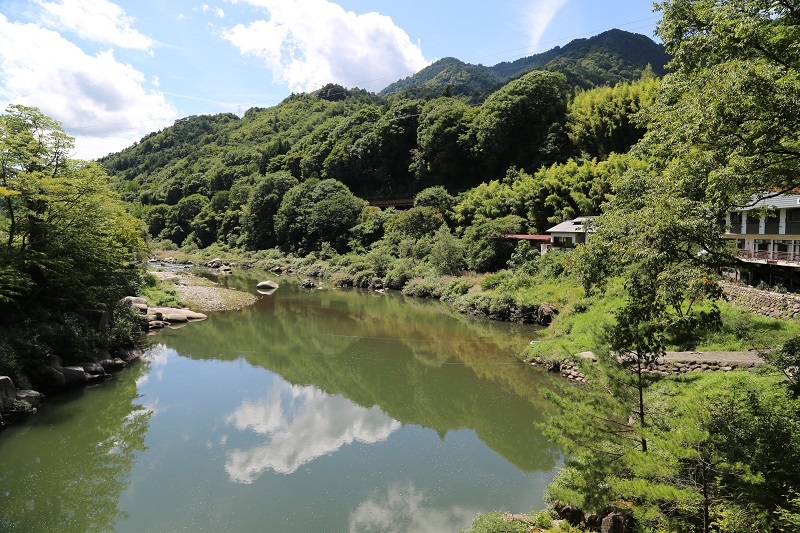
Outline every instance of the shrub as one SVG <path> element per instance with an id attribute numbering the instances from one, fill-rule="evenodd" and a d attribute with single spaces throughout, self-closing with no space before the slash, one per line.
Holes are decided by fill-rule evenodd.
<path id="1" fill-rule="evenodd" d="M 492 511 L 494 512 L 484 513 L 477 516 L 468 529 L 462 531 L 465 533 L 528 533 L 532 525 L 530 521 L 526 520 L 507 520 L 507 513 L 498 511 Z"/>
<path id="2" fill-rule="evenodd" d="M 474 286 L 475 282 L 472 279 L 456 278 L 449 283 L 442 292 L 441 300 L 449 302 L 453 302 L 460 296 L 467 294 L 470 289 Z"/>
<path id="3" fill-rule="evenodd" d="M 440 278 L 414 278 L 407 283 L 403 289 L 403 295 L 438 299 L 441 297 L 445 287 L 443 280 Z"/>
<path id="4" fill-rule="evenodd" d="M 387 287 L 398 290 L 403 288 L 408 282 L 410 280 L 415 277 L 415 270 L 413 260 L 406 258 L 402 258 L 395 261 L 386 273 L 385 278 L 385 282 Z"/>

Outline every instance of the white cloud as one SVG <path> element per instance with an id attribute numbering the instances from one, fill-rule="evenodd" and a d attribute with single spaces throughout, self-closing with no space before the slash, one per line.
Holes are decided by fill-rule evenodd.
<path id="1" fill-rule="evenodd" d="M 349 532 L 354 533 L 370 531 L 421 532 L 460 531 L 467 527 L 475 516 L 479 513 L 481 509 L 471 509 L 455 506 L 448 508 L 435 508 L 431 499 L 424 491 L 417 490 L 410 484 L 390 486 L 385 497 L 371 499 L 361 503 L 349 518 Z"/>
<path id="2" fill-rule="evenodd" d="M 210 9 L 209 5 L 205 4 L 204 3 L 201 7 L 201 8 L 204 14 L 205 13 Z"/>
<path id="3" fill-rule="evenodd" d="M 127 15 L 121 7 L 107 0 L 59 0 L 52 2 L 47 2 L 43 0 L 36 0 L 45 11 L 43 23 L 58 29 L 67 29 L 76 32 L 81 38 L 100 43 L 126 48 L 150 51 L 154 44 L 153 40 L 131 27 L 135 19 Z"/>
<path id="4" fill-rule="evenodd" d="M 224 10 L 222 8 L 218 7 L 216 8 L 215 9 L 215 15 L 219 18 L 224 18 L 225 16 Z"/>
<path id="5" fill-rule="evenodd" d="M 558 12 L 570 0 L 536 0 L 528 7 L 525 19 L 527 29 L 532 46 L 538 46 L 543 35 L 549 26 L 552 20 Z"/>
<path id="6" fill-rule="evenodd" d="M 391 18 L 377 13 L 355 14 L 328 0 L 242 0 L 248 4 L 265 8 L 269 15 L 269 20 L 256 20 L 247 25 L 240 24 L 224 32 L 222 36 L 238 48 L 241 54 L 261 58 L 271 70 L 276 81 L 286 83 L 292 91 L 310 91 L 330 82 L 351 86 L 359 85 L 373 90 L 380 89 L 399 78 L 415 72 L 427 65 L 419 45 L 412 42 L 406 32 L 394 24 Z"/>
<path id="7" fill-rule="evenodd" d="M 331 454 L 348 444 L 355 442 L 374 443 L 386 440 L 392 432 L 400 428 L 400 423 L 384 414 L 377 406 L 367 409 L 357 405 L 342 397 L 328 395 L 313 387 L 301 387 L 285 385 L 274 387 L 267 398 L 257 403 L 245 402 L 226 418 L 240 431 L 251 430 L 268 438 L 267 444 L 246 450 L 236 449 L 229 453 L 225 468 L 231 481 L 242 483 L 253 483 L 264 471 L 273 471 L 282 474 L 290 474 L 319 457 Z"/>
<path id="8" fill-rule="evenodd" d="M 146 133 L 170 124 L 177 116 L 176 110 L 166 101 L 162 93 L 144 89 L 145 75 L 128 64 L 119 62 L 109 50 L 90 56 L 55 32 L 34 24 L 11 23 L 0 13 L 0 105 L 3 109 L 9 104 L 20 104 L 38 107 L 45 113 L 61 122 L 66 132 L 76 138 L 76 158 L 95 158 L 126 147 Z"/>

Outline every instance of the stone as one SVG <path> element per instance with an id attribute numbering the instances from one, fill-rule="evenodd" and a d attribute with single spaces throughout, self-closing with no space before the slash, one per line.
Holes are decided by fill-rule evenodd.
<path id="1" fill-rule="evenodd" d="M 603 518 L 600 529 L 601 533 L 633 533 L 635 526 L 635 522 L 633 518 L 630 514 L 619 512 L 613 512 Z"/>
<path id="2" fill-rule="evenodd" d="M 182 313 L 175 312 L 164 315 L 164 321 L 171 323 L 183 323 L 188 322 L 188 318 Z"/>
<path id="3" fill-rule="evenodd" d="M 16 399 L 19 401 L 25 401 L 30 405 L 35 408 L 40 406 L 45 399 L 45 395 L 35 390 L 25 389 L 17 392 Z"/>
<path id="4" fill-rule="evenodd" d="M 305 279 L 301 284 L 301 287 L 307 289 L 311 289 L 315 288 L 315 286 L 314 282 L 309 279 Z"/>
<path id="5" fill-rule="evenodd" d="M 121 348 L 115 353 L 116 357 L 120 359 L 126 363 L 128 363 L 141 357 L 142 353 L 141 350 L 135 348 L 127 349 Z"/>
<path id="6" fill-rule="evenodd" d="M 548 303 L 542 302 L 539 306 L 537 311 L 536 322 L 537 324 L 545 326 L 549 325 L 552 321 L 553 317 L 558 313 L 555 307 Z"/>
<path id="7" fill-rule="evenodd" d="M 77 366 L 69 366 L 57 368 L 57 370 L 64 375 L 66 386 L 79 386 L 85 384 L 87 380 L 87 375 L 83 367 L 75 365 Z"/>
<path id="8" fill-rule="evenodd" d="M 584 523 L 587 530 L 594 531 L 599 531 L 602 525 L 602 521 L 603 517 L 597 514 L 591 513 L 593 514 L 586 514 L 584 517 Z"/>
<path id="9" fill-rule="evenodd" d="M 85 363 L 81 363 L 80 367 L 81 366 L 87 374 L 94 375 L 101 375 L 105 374 L 105 370 L 99 363 L 95 362 L 87 362 Z"/>
<path id="10" fill-rule="evenodd" d="M 215 269 L 220 268 L 223 264 L 223 260 L 220 258 L 215 258 L 206 263 L 206 265 L 209 268 Z"/>
<path id="11" fill-rule="evenodd" d="M 6 410 L 10 409 L 17 396 L 17 390 L 11 378 L 7 376 L 0 376 L 0 411 Z"/>
<path id="12" fill-rule="evenodd" d="M 267 280 L 258 283 L 256 288 L 259 289 L 275 289 L 279 288 L 279 285 L 275 282 L 271 280 Z"/>
<path id="13" fill-rule="evenodd" d="M 99 363 L 103 368 L 106 372 L 110 372 L 122 369 L 126 366 L 125 362 L 121 359 L 117 358 L 112 359 L 110 358 L 99 361 Z"/>
<path id="14" fill-rule="evenodd" d="M 569 504 L 565 504 L 561 502 L 556 502 L 553 508 L 558 516 L 562 519 L 566 520 L 571 526 L 578 526 L 584 521 L 584 513 L 579 509 Z"/>
<path id="15" fill-rule="evenodd" d="M 66 380 L 63 374 L 58 370 L 50 366 L 42 364 L 36 371 L 34 379 L 44 387 L 48 389 L 59 389 L 66 386 Z"/>

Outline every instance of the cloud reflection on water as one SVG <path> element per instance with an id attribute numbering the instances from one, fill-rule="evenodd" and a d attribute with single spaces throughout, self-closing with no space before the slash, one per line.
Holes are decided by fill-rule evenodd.
<path id="1" fill-rule="evenodd" d="M 267 437 L 267 444 L 245 450 L 237 449 L 228 453 L 225 469 L 231 481 L 246 484 L 252 483 L 267 470 L 282 474 L 292 474 L 301 467 L 324 455 L 330 455 L 346 445 L 356 442 L 371 444 L 386 440 L 392 432 L 401 427 L 399 422 L 389 417 L 376 405 L 368 409 L 355 404 L 343 397 L 329 395 L 313 387 L 293 386 L 283 382 L 273 387 L 266 398 L 257 402 L 245 401 L 226 418 L 226 422 L 233 425 L 240 431 L 251 431 Z"/>
<path id="2" fill-rule="evenodd" d="M 430 497 L 424 491 L 416 489 L 411 483 L 390 486 L 385 496 L 375 497 L 363 502 L 349 515 L 349 532 L 356 533 L 374 531 L 411 532 L 426 532 L 459 531 L 468 526 L 481 509 L 470 509 L 458 506 L 443 508 L 434 507 Z"/>

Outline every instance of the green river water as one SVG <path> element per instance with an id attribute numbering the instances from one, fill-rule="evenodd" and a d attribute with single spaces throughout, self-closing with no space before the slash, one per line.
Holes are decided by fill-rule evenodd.
<path id="1" fill-rule="evenodd" d="M 455 315 L 440 303 L 358 291 L 305 291 L 286 279 L 278 291 L 243 311 L 211 313 L 208 320 L 153 335 L 145 359 L 103 384 L 54 398 L 26 423 L 0 432 L 0 531 L 41 532 L 121 531 L 125 532 L 276 531 L 321 532 L 446 532 L 464 529 L 478 513 L 499 509 L 523 513 L 543 506 L 542 493 L 562 462 L 560 451 L 535 427 L 548 405 L 539 392 L 553 378 L 523 366 L 516 357 L 535 334 L 531 327 L 496 323 Z M 226 282 L 252 291 L 255 281 L 233 276 Z"/>

